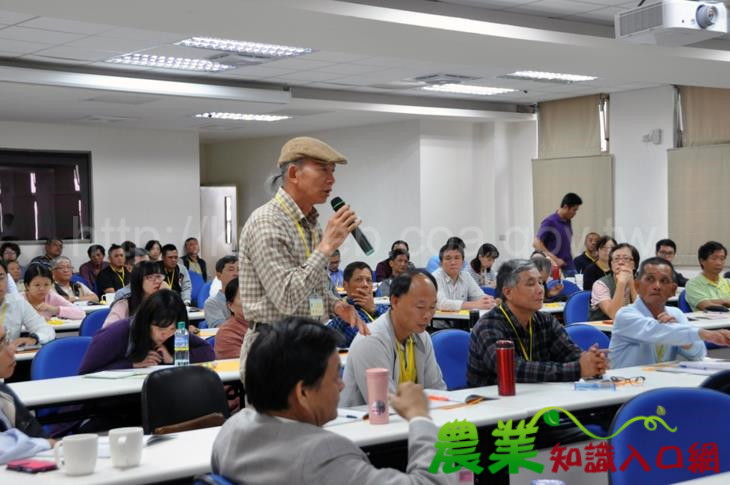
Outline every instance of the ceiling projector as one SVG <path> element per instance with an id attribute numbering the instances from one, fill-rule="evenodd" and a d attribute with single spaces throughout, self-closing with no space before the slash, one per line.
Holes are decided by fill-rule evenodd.
<path id="1" fill-rule="evenodd" d="M 616 14 L 615 19 L 615 33 L 617 39 L 635 43 L 674 46 L 688 45 L 727 34 L 727 8 L 723 2 L 680 0 L 661 0 L 655 3 L 635 8 Z"/>

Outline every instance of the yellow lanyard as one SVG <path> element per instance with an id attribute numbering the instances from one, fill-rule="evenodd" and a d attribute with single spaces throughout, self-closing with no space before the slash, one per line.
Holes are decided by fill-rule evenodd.
<path id="1" fill-rule="evenodd" d="M 532 316 L 530 317 L 528 325 L 529 326 L 530 344 L 530 349 L 529 358 L 521 338 L 515 326 L 508 315 L 505 311 L 502 305 L 500 305 L 499 308 L 504 315 L 507 320 L 514 331 L 517 337 L 519 345 L 525 359 L 530 362 L 532 357 L 533 341 L 532 320 Z"/>
<path id="2" fill-rule="evenodd" d="M 309 258 L 315 247 L 315 233 L 312 234 L 312 243 L 311 250 L 308 244 L 302 227 L 300 223 L 296 218 L 296 217 L 285 203 L 278 194 L 275 197 L 280 206 L 286 211 L 292 221 L 296 224 L 300 237 L 304 245 L 306 257 Z"/>
<path id="3" fill-rule="evenodd" d="M 596 259 L 593 259 L 590 254 L 586 251 L 585 250 L 584 255 L 593 263 L 597 262 L 596 261 Z"/>
<path id="4" fill-rule="evenodd" d="M 399 378 L 399 383 L 410 382 L 416 383 L 417 375 L 416 375 L 415 352 L 414 350 L 415 344 L 413 336 L 409 336 L 406 341 L 405 348 L 405 353 L 400 343 L 396 342 L 396 347 L 398 354 L 400 371 Z"/>
<path id="5" fill-rule="evenodd" d="M 173 269 L 172 274 L 172 275 L 168 275 L 167 271 L 165 269 L 166 280 L 167 284 L 170 289 L 172 289 L 174 280 L 175 273 L 175 269 Z"/>
<path id="6" fill-rule="evenodd" d="M 2 311 L 0 314 L 0 326 L 3 326 L 4 324 L 5 319 L 7 311 L 9 304 L 8 306 L 7 302 L 3 302 L 2 307 Z"/>
<path id="7" fill-rule="evenodd" d="M 367 317 L 368 317 L 370 322 L 374 321 L 373 315 L 372 317 L 364 308 L 359 308 L 361 309 L 363 313 L 365 313 Z"/>
<path id="8" fill-rule="evenodd" d="M 658 362 L 663 362 L 664 355 L 665 349 L 664 345 L 656 345 L 655 348 L 658 360 Z"/>
<path id="9" fill-rule="evenodd" d="M 121 274 L 115 270 L 111 269 L 120 280 L 122 284 L 122 286 L 125 286 L 125 270 L 126 269 L 122 268 Z"/>

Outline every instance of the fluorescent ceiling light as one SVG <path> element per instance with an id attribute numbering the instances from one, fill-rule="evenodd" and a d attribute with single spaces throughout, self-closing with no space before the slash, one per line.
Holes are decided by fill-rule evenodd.
<path id="1" fill-rule="evenodd" d="M 444 84 L 440 85 L 426 86 L 420 89 L 431 91 L 458 94 L 464 94 L 486 96 L 515 92 L 515 89 L 489 87 L 463 84 Z"/>
<path id="2" fill-rule="evenodd" d="M 255 114 L 232 113 L 228 112 L 211 112 L 196 114 L 193 116 L 197 118 L 216 119 L 243 121 L 255 121 L 270 122 L 291 119 L 291 116 L 279 115 Z"/>
<path id="3" fill-rule="evenodd" d="M 258 58 L 263 58 L 267 59 L 291 57 L 311 53 L 313 50 L 309 48 L 270 44 L 205 37 L 193 37 L 176 43 L 176 45 L 236 53 Z"/>
<path id="4" fill-rule="evenodd" d="M 597 77 L 584 75 L 569 74 L 535 71 L 518 71 L 500 77 L 513 79 L 517 79 L 538 81 L 564 83 L 585 82 L 597 79 Z"/>
<path id="5" fill-rule="evenodd" d="M 128 54 L 108 59 L 106 62 L 110 63 L 172 69 L 212 72 L 218 72 L 237 68 L 237 66 L 211 61 L 207 59 L 197 59 L 140 54 Z"/>

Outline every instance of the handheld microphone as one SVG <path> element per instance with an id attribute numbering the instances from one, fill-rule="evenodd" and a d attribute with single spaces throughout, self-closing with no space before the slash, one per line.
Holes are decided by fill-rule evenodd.
<path id="1" fill-rule="evenodd" d="M 359 228 L 356 227 L 351 233 L 360 247 L 366 255 L 371 255 L 374 251 L 374 250 L 366 237 Z M 335 213 L 341 207 L 345 205 L 345 202 L 339 197 L 334 197 L 331 201 L 331 205 Z"/>

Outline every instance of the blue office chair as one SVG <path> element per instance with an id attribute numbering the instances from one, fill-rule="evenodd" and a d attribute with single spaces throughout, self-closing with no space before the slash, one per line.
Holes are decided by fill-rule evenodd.
<path id="1" fill-rule="evenodd" d="M 614 458 L 615 472 L 609 472 L 610 484 L 623 485 L 673 483 L 694 479 L 703 476 L 689 470 L 690 447 L 698 442 L 696 450 L 700 452 L 704 443 L 716 443 L 719 453 L 718 465 L 720 473 L 730 471 L 730 463 L 724 450 L 730 449 L 730 425 L 724 417 L 724 410 L 730 409 L 730 396 L 713 390 L 700 388 L 665 388 L 646 391 L 633 398 L 620 408 L 613 421 L 610 432 L 614 433 L 632 418 L 643 416 L 658 416 L 659 405 L 666 411 L 660 416 L 670 428 L 676 428 L 676 432 L 669 432 L 660 422 L 654 431 L 647 430 L 643 422 L 634 422 L 609 441 L 615 453 Z M 661 447 L 677 446 L 683 455 L 684 468 L 660 469 L 656 463 Z M 650 467 L 650 471 L 646 472 L 634 457 L 624 472 L 619 469 L 632 453 L 629 444 L 641 455 Z M 678 463 L 677 451 L 668 450 L 663 457 L 664 465 Z"/>
<path id="2" fill-rule="evenodd" d="M 441 369 L 448 390 L 462 389 L 467 387 L 466 377 L 469 347 L 469 340 L 470 334 L 466 331 L 455 329 L 446 329 L 435 332 L 431 337 L 433 344 L 435 356 L 438 364 Z"/>
<path id="3" fill-rule="evenodd" d="M 81 363 L 92 338 L 84 336 L 74 336 L 53 340 L 42 346 L 32 361 L 31 368 L 31 380 L 49 379 L 77 375 Z"/>
<path id="4" fill-rule="evenodd" d="M 79 282 L 83 284 L 88 288 L 93 291 L 94 291 L 94 289 L 89 281 L 83 277 L 79 274 L 72 274 L 71 279 L 72 280 L 70 280 L 72 284 Z"/>
<path id="5" fill-rule="evenodd" d="M 679 307 L 684 313 L 690 313 L 693 311 L 692 310 L 689 304 L 687 303 L 686 298 L 686 290 L 683 289 L 680 294 L 678 299 Z"/>
<path id="6" fill-rule="evenodd" d="M 206 341 L 211 347 L 211 348 L 215 349 L 215 336 L 211 336 L 206 339 Z"/>
<path id="7" fill-rule="evenodd" d="M 205 304 L 205 301 L 209 298 L 212 281 L 210 282 L 206 282 L 201 288 L 197 296 L 198 303 L 197 307 L 203 308 Z"/>
<path id="8" fill-rule="evenodd" d="M 193 485 L 234 485 L 234 483 L 230 481 L 221 475 L 210 473 L 209 474 L 201 475 L 195 477 Z"/>
<path id="9" fill-rule="evenodd" d="M 194 306 L 198 306 L 199 301 L 198 298 L 201 288 L 204 286 L 205 282 L 200 274 L 196 272 L 192 271 L 188 271 L 191 281 L 192 288 L 191 289 L 191 301 Z"/>
<path id="10" fill-rule="evenodd" d="M 110 308 L 105 308 L 90 313 L 86 315 L 81 324 L 79 331 L 79 335 L 83 337 L 93 337 L 102 327 L 105 320 L 110 312 Z"/>
<path id="11" fill-rule="evenodd" d="M 559 284 L 563 284 L 563 289 L 558 296 L 569 297 L 581 291 L 576 284 L 570 281 L 566 280 L 552 280 L 547 283 L 547 288 L 550 289 Z"/>
<path id="12" fill-rule="evenodd" d="M 591 293 L 590 291 L 580 291 L 570 296 L 566 303 L 563 313 L 565 323 L 567 324 L 584 322 L 588 321 L 589 315 L 589 308 Z"/>
<path id="13" fill-rule="evenodd" d="M 491 287 L 485 286 L 481 286 L 482 291 L 487 295 L 494 297 L 496 296 L 496 289 Z"/>
<path id="14" fill-rule="evenodd" d="M 565 329 L 572 341 L 584 351 L 588 350 L 593 344 L 598 344 L 599 348 L 604 349 L 608 348 L 610 341 L 608 337 L 604 333 L 589 325 L 583 324 L 572 324 L 566 326 Z"/>

